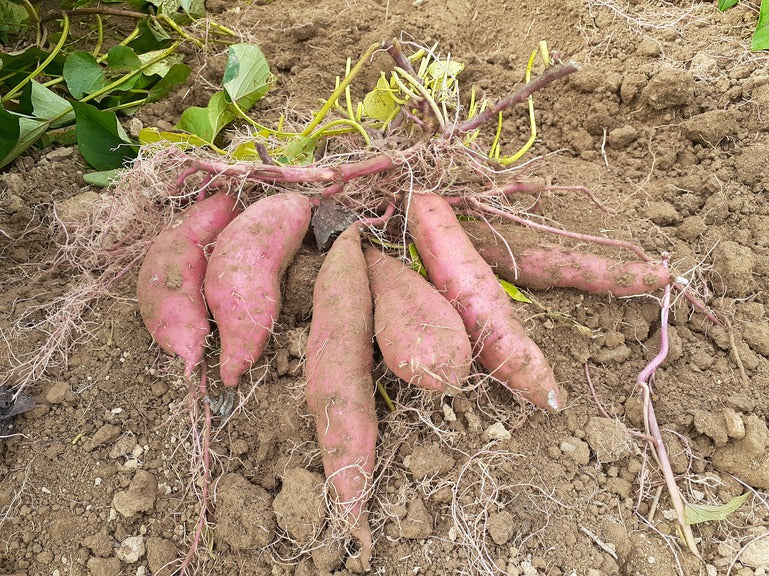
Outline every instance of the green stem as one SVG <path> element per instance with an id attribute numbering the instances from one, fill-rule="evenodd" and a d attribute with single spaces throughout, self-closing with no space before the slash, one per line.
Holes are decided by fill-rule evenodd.
<path id="1" fill-rule="evenodd" d="M 35 78 L 38 74 L 42 72 L 61 50 L 67 39 L 69 31 L 69 20 L 66 14 L 63 15 L 63 27 L 61 37 L 55 47 L 42 63 L 31 73 L 12 89 L 3 97 L 0 99 L 0 103 L 8 101 L 15 96 L 18 92 L 22 90 L 24 86 Z"/>
<path id="2" fill-rule="evenodd" d="M 383 399 L 388 410 L 388 411 L 393 412 L 396 410 L 394 404 L 390 398 L 384 387 L 381 382 L 377 382 L 377 388 L 379 393 Z"/>
<path id="3" fill-rule="evenodd" d="M 93 50 L 92 54 L 94 58 L 98 58 L 101 48 L 103 44 L 104 37 L 103 30 L 103 22 L 101 16 L 97 14 L 96 16 L 97 30 L 97 43 Z"/>
<path id="4" fill-rule="evenodd" d="M 164 23 L 175 31 L 178 35 L 186 40 L 191 42 L 200 48 L 204 47 L 204 42 L 197 38 L 192 36 L 186 32 L 175 22 L 165 14 L 162 14 L 155 18 L 159 22 Z"/>
<path id="5" fill-rule="evenodd" d="M 334 107 L 338 99 L 343 95 L 345 90 L 377 49 L 381 48 L 381 43 L 375 43 L 369 47 L 350 72 L 338 85 L 330 97 L 326 101 L 321 109 L 315 116 L 302 133 L 302 136 L 309 136 L 317 126 L 318 126 L 330 109 Z"/>

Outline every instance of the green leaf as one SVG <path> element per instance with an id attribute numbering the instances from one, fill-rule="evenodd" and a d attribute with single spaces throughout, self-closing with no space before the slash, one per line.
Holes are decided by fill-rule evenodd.
<path id="1" fill-rule="evenodd" d="M 701 505 L 687 504 L 684 510 L 684 519 L 686 524 L 689 525 L 710 521 L 720 521 L 725 519 L 742 505 L 751 492 L 745 492 L 745 493 L 732 499 L 728 503 L 721 505 Z"/>
<path id="2" fill-rule="evenodd" d="M 63 72 L 64 79 L 71 95 L 77 100 L 81 99 L 85 96 L 102 88 L 107 85 L 107 81 L 101 68 L 93 56 L 88 52 L 80 50 L 70 53 L 65 62 Z"/>
<path id="3" fill-rule="evenodd" d="M 427 69 L 427 76 L 432 79 L 442 82 L 446 78 L 448 82 L 453 82 L 453 78 L 457 76 L 464 68 L 464 64 L 454 60 L 449 60 L 447 61 L 435 61 L 430 64 Z"/>
<path id="4" fill-rule="evenodd" d="M 28 20 L 28 14 L 24 7 L 8 0 L 0 0 L 0 40 L 4 43 L 8 43 L 8 35 L 17 35 L 23 30 L 25 22 Z"/>
<path id="5" fill-rule="evenodd" d="M 75 119 L 71 104 L 65 99 L 41 84 L 33 80 L 24 89 L 20 97 L 19 112 L 43 120 L 50 121 L 50 128 L 56 128 L 71 123 Z"/>
<path id="6" fill-rule="evenodd" d="M 0 157 L 0 168 L 10 163 L 40 139 L 47 129 L 50 124 L 46 121 L 9 114 L 11 117 L 8 122 L 2 121 L 0 129 L 0 152 L 4 152 Z M 18 135 L 14 143 L 12 139 L 16 132 Z M 9 150 L 7 146 L 10 143 L 13 144 Z M 10 127 L 5 125 L 10 123 Z"/>
<path id="7" fill-rule="evenodd" d="M 424 277 L 428 275 L 422 263 L 415 245 L 414 243 L 409 243 L 408 248 L 409 253 L 411 261 L 411 267 L 417 272 Z"/>
<path id="8" fill-rule="evenodd" d="M 198 136 L 185 132 L 161 131 L 154 127 L 148 127 L 141 130 L 139 136 L 139 142 L 141 145 L 161 143 L 184 144 L 194 147 L 199 147 L 208 145 L 209 143 Z"/>
<path id="9" fill-rule="evenodd" d="M 90 165 L 98 170 L 107 170 L 121 167 L 126 161 L 135 157 L 137 153 L 135 146 L 131 143 L 118 121 L 115 113 L 100 110 L 90 104 L 75 102 L 71 103 L 74 109 L 77 123 L 77 143 L 83 157 Z"/>
<path id="10" fill-rule="evenodd" d="M 284 153 L 279 160 L 280 163 L 293 164 L 306 164 L 312 162 L 314 158 L 315 147 L 317 142 L 315 138 L 299 135 L 290 142 L 286 147 Z"/>
<path id="11" fill-rule="evenodd" d="M 110 49 L 107 55 L 107 61 L 108 67 L 111 71 L 119 73 L 124 73 L 133 71 L 141 67 L 142 61 L 133 49 L 127 46 L 117 45 Z"/>
<path id="12" fill-rule="evenodd" d="M 170 67 L 165 75 L 153 86 L 149 89 L 148 102 L 153 102 L 158 101 L 164 98 L 171 92 L 174 87 L 187 81 L 192 68 L 184 64 L 175 64 Z"/>
<path id="13" fill-rule="evenodd" d="M 388 82 L 385 77 L 381 75 L 374 90 L 370 91 L 364 98 L 363 103 L 363 112 L 365 116 L 384 122 L 392 118 L 399 107 L 393 96 L 393 92 Z"/>
<path id="14" fill-rule="evenodd" d="M 138 54 L 161 49 L 168 46 L 172 37 L 154 20 L 148 18 L 140 21 L 137 25 L 140 35 L 128 44 Z"/>
<path id="15" fill-rule="evenodd" d="M 235 119 L 235 115 L 231 111 L 224 92 L 218 92 L 211 96 L 208 104 L 205 108 L 197 107 L 187 108 L 182 114 L 175 128 L 185 131 L 198 136 L 207 142 L 213 144 L 215 138 L 224 127 Z"/>
<path id="16" fill-rule="evenodd" d="M 83 181 L 87 184 L 102 188 L 107 187 L 117 178 L 120 169 L 113 169 L 111 170 L 107 170 L 87 173 L 83 175 Z"/>
<path id="17" fill-rule="evenodd" d="M 0 51 L 0 60 L 2 63 L 2 82 L 9 87 L 13 87 L 23 80 L 30 73 L 44 60 L 49 56 L 49 53 L 35 46 L 32 46 L 20 52 L 6 53 Z M 61 56 L 57 55 L 54 59 L 45 69 L 45 73 L 55 75 L 60 73 L 63 60 Z"/>
<path id="18" fill-rule="evenodd" d="M 725 11 L 733 7 L 738 4 L 739 0 L 718 0 L 718 9 L 721 11 Z"/>
<path id="19" fill-rule="evenodd" d="M 147 76 L 157 75 L 163 77 L 169 72 L 172 66 L 179 63 L 183 60 L 183 56 L 181 54 L 173 53 L 166 57 L 150 65 L 141 72 Z M 158 57 L 162 52 L 162 50 L 156 50 L 154 51 L 146 52 L 139 55 L 138 57 L 143 64 L 144 64 Z"/>
<path id="20" fill-rule="evenodd" d="M 192 17 L 197 19 L 204 17 L 206 13 L 204 0 L 181 0 L 181 8 L 186 12 Z"/>
<path id="21" fill-rule="evenodd" d="M 756 51 L 769 49 L 769 0 L 762 0 L 759 12 L 758 23 L 751 42 L 751 50 Z"/>
<path id="22" fill-rule="evenodd" d="M 531 303 L 531 301 L 515 286 L 511 283 L 503 279 L 499 278 L 497 279 L 501 285 L 510 298 L 516 301 L 526 303 Z"/>
<path id="23" fill-rule="evenodd" d="M 0 104 L 0 167 L 5 165 L 16 157 L 10 157 L 11 153 L 19 140 L 20 134 L 19 117 L 6 111 Z"/>
<path id="24" fill-rule="evenodd" d="M 274 82 L 274 78 L 270 72 L 267 60 L 259 47 L 251 44 L 235 44 L 228 47 L 228 58 L 223 77 L 223 87 L 230 99 L 238 104 L 243 110 L 247 110 L 267 93 Z"/>

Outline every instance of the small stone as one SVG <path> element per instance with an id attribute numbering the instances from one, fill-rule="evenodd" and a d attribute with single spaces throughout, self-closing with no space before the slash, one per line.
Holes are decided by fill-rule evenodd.
<path id="1" fill-rule="evenodd" d="M 765 568 L 769 567 L 769 539 L 765 538 L 754 540 L 746 545 L 739 559 L 742 564 L 755 568 Z"/>
<path id="2" fill-rule="evenodd" d="M 585 428 L 585 436 L 588 444 L 599 462 L 604 463 L 616 462 L 633 454 L 633 444 L 630 440 L 628 431 L 624 424 L 618 420 L 596 417 L 591 417 Z"/>
<path id="3" fill-rule="evenodd" d="M 489 513 L 486 525 L 489 535 L 496 544 L 500 546 L 504 545 L 509 541 L 513 534 L 515 529 L 514 517 L 505 509 L 500 512 Z"/>
<path id="4" fill-rule="evenodd" d="M 115 555 L 118 559 L 126 563 L 131 564 L 137 562 L 145 553 L 145 546 L 144 537 L 140 535 L 135 536 L 130 536 L 124 539 L 116 550 Z"/>
<path id="5" fill-rule="evenodd" d="M 588 465 L 590 458 L 590 452 L 589 445 L 582 440 L 574 437 L 567 437 L 559 445 L 560 452 L 569 458 L 573 460 L 579 465 Z"/>
<path id="6" fill-rule="evenodd" d="M 510 440 L 512 437 L 511 433 L 507 430 L 501 422 L 496 422 L 485 429 L 483 434 L 483 438 L 488 441 L 498 440 Z"/>
<path id="7" fill-rule="evenodd" d="M 745 435 L 745 426 L 741 416 L 731 408 L 724 408 L 722 411 L 728 436 L 735 439 L 742 439 Z"/>
<path id="8" fill-rule="evenodd" d="M 56 148 L 45 154 L 45 158 L 52 161 L 60 161 L 70 157 L 74 154 L 74 148 L 70 146 L 66 147 L 62 147 Z"/>

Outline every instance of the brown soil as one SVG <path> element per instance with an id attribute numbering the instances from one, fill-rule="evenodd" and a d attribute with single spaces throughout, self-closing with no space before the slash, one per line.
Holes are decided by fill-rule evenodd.
<path id="1" fill-rule="evenodd" d="M 670 253 L 675 270 L 710 291 L 709 304 L 732 323 L 734 340 L 682 304 L 675 307 L 670 356 L 657 376 L 654 401 L 684 496 L 692 503 L 721 504 L 750 489 L 748 501 L 726 521 L 695 525 L 703 563 L 681 547 L 661 477 L 645 443 L 627 433 L 642 426 L 635 377 L 658 348 L 659 306 L 654 298 L 611 299 L 559 288 L 535 294 L 539 301 L 592 329 L 592 338 L 527 306 L 528 326 L 569 394 L 569 407 L 557 416 L 520 409 L 511 395 L 493 386 L 480 398 L 424 399 L 387 381 L 400 410 L 381 414 L 379 479 L 370 508 L 376 535 L 373 568 L 377 574 L 641 575 L 702 574 L 761 575 L 769 569 L 768 496 L 769 337 L 762 286 L 769 277 L 768 130 L 769 58 L 745 49 L 756 20 L 747 3 L 722 15 L 711 3 L 577 0 L 541 2 L 369 0 L 279 0 L 264 6 L 217 0 L 208 3 L 216 19 L 259 40 L 279 80 L 264 106 L 310 112 L 333 89 L 334 77 L 373 42 L 401 35 L 451 54 L 468 65 L 460 80 L 488 96 L 504 96 L 519 82 L 529 54 L 540 39 L 582 65 L 580 73 L 536 95 L 540 137 L 529 156 L 541 156 L 536 172 L 564 185 L 586 185 L 618 212 L 612 216 L 569 192 L 546 194 L 540 208 L 566 228 L 636 241 L 652 254 Z M 143 327 L 134 297 L 135 272 L 86 314 L 88 337 L 30 390 L 38 406 L 15 420 L 14 435 L 0 445 L 0 573 L 19 575 L 169 574 L 167 565 L 185 553 L 198 513 L 189 470 L 190 439 L 184 387 Z M 288 271 L 280 325 L 268 353 L 269 368 L 250 375 L 256 383 L 245 406 L 216 436 L 214 516 L 197 571 L 202 574 L 344 574 L 345 554 L 319 538 L 325 519 L 313 425 L 302 397 L 302 339 L 311 314 L 311 290 L 322 256 L 308 244 Z M 47 302 L 67 289 L 68 276 L 34 273 L 51 246 L 51 206 L 84 192 L 83 163 L 72 148 L 33 152 L 0 176 L 0 222 L 3 264 L 0 323 L 4 335 L 28 307 Z M 140 116 L 145 125 L 172 125 L 185 107 L 205 102 L 223 70 L 222 55 L 198 57 L 197 81 Z M 520 107 L 505 127 L 510 151 L 527 138 L 528 120 Z M 40 333 L 7 343 L 18 357 L 36 351 Z M 603 419 L 584 379 L 587 361 L 599 396 L 613 420 Z M 363 76 L 372 85 L 375 71 Z"/>

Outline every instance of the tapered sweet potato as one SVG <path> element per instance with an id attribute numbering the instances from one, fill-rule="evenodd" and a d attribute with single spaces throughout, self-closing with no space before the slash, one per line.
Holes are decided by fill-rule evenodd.
<path id="1" fill-rule="evenodd" d="M 432 283 L 454 306 L 460 314 L 481 363 L 492 375 L 536 405 L 545 409 L 558 410 L 564 406 L 563 394 L 555 379 L 552 370 L 537 345 L 533 342 L 517 319 L 508 297 L 489 266 L 480 256 L 457 220 L 450 205 L 441 197 L 432 193 L 414 193 L 411 197 L 408 216 L 408 228 Z"/>
<path id="2" fill-rule="evenodd" d="M 400 261 L 370 246 L 364 252 L 368 266 L 370 284 L 374 302 L 374 328 L 378 344 L 386 365 L 399 378 L 426 389 L 452 393 L 461 389 L 463 383 L 469 375 L 472 362 L 471 346 L 461 318 L 449 302 L 438 293 L 436 289 L 419 274 Z"/>
<path id="3" fill-rule="evenodd" d="M 300 247 L 310 223 L 310 202 L 306 197 L 296 193 L 284 193 L 265 197 L 251 205 L 222 231 L 210 257 L 204 283 L 205 298 L 217 324 L 221 342 L 220 362 L 219 369 L 223 384 L 229 387 L 237 386 L 240 378 L 263 353 L 280 310 L 281 298 L 280 282 L 284 272 Z"/>
<path id="4" fill-rule="evenodd" d="M 495 230 L 504 238 L 505 242 L 490 230 L 487 224 L 479 222 L 463 222 L 462 226 L 468 234 L 478 252 L 491 267 L 498 276 L 517 285 L 535 289 L 545 289 L 554 287 L 573 288 L 590 293 L 615 295 L 619 297 L 645 294 L 663 288 L 672 282 L 669 270 L 660 264 L 637 261 L 622 261 L 575 250 L 541 246 L 541 236 L 520 226 L 495 225 Z"/>
<path id="5" fill-rule="evenodd" d="M 313 295 L 313 314 L 306 349 L 305 371 L 307 404 L 316 421 L 317 434 L 325 472 L 335 505 L 335 516 L 346 530 L 360 543 L 360 561 L 367 570 L 371 553 L 372 539 L 366 507 L 374 468 L 377 431 L 372 373 L 373 361 L 373 311 L 366 264 L 362 250 L 358 228 L 354 223 L 335 240 L 319 272 Z"/>
<path id="6" fill-rule="evenodd" d="M 205 340 L 210 332 L 209 318 L 202 291 L 203 282 L 206 266 L 205 246 L 213 242 L 221 231 L 237 214 L 235 198 L 221 192 L 194 204 L 154 239 L 142 263 L 137 280 L 137 295 L 140 313 L 149 332 L 164 351 L 171 355 L 176 355 L 185 360 L 185 374 L 190 377 L 196 365 L 203 360 Z"/>

